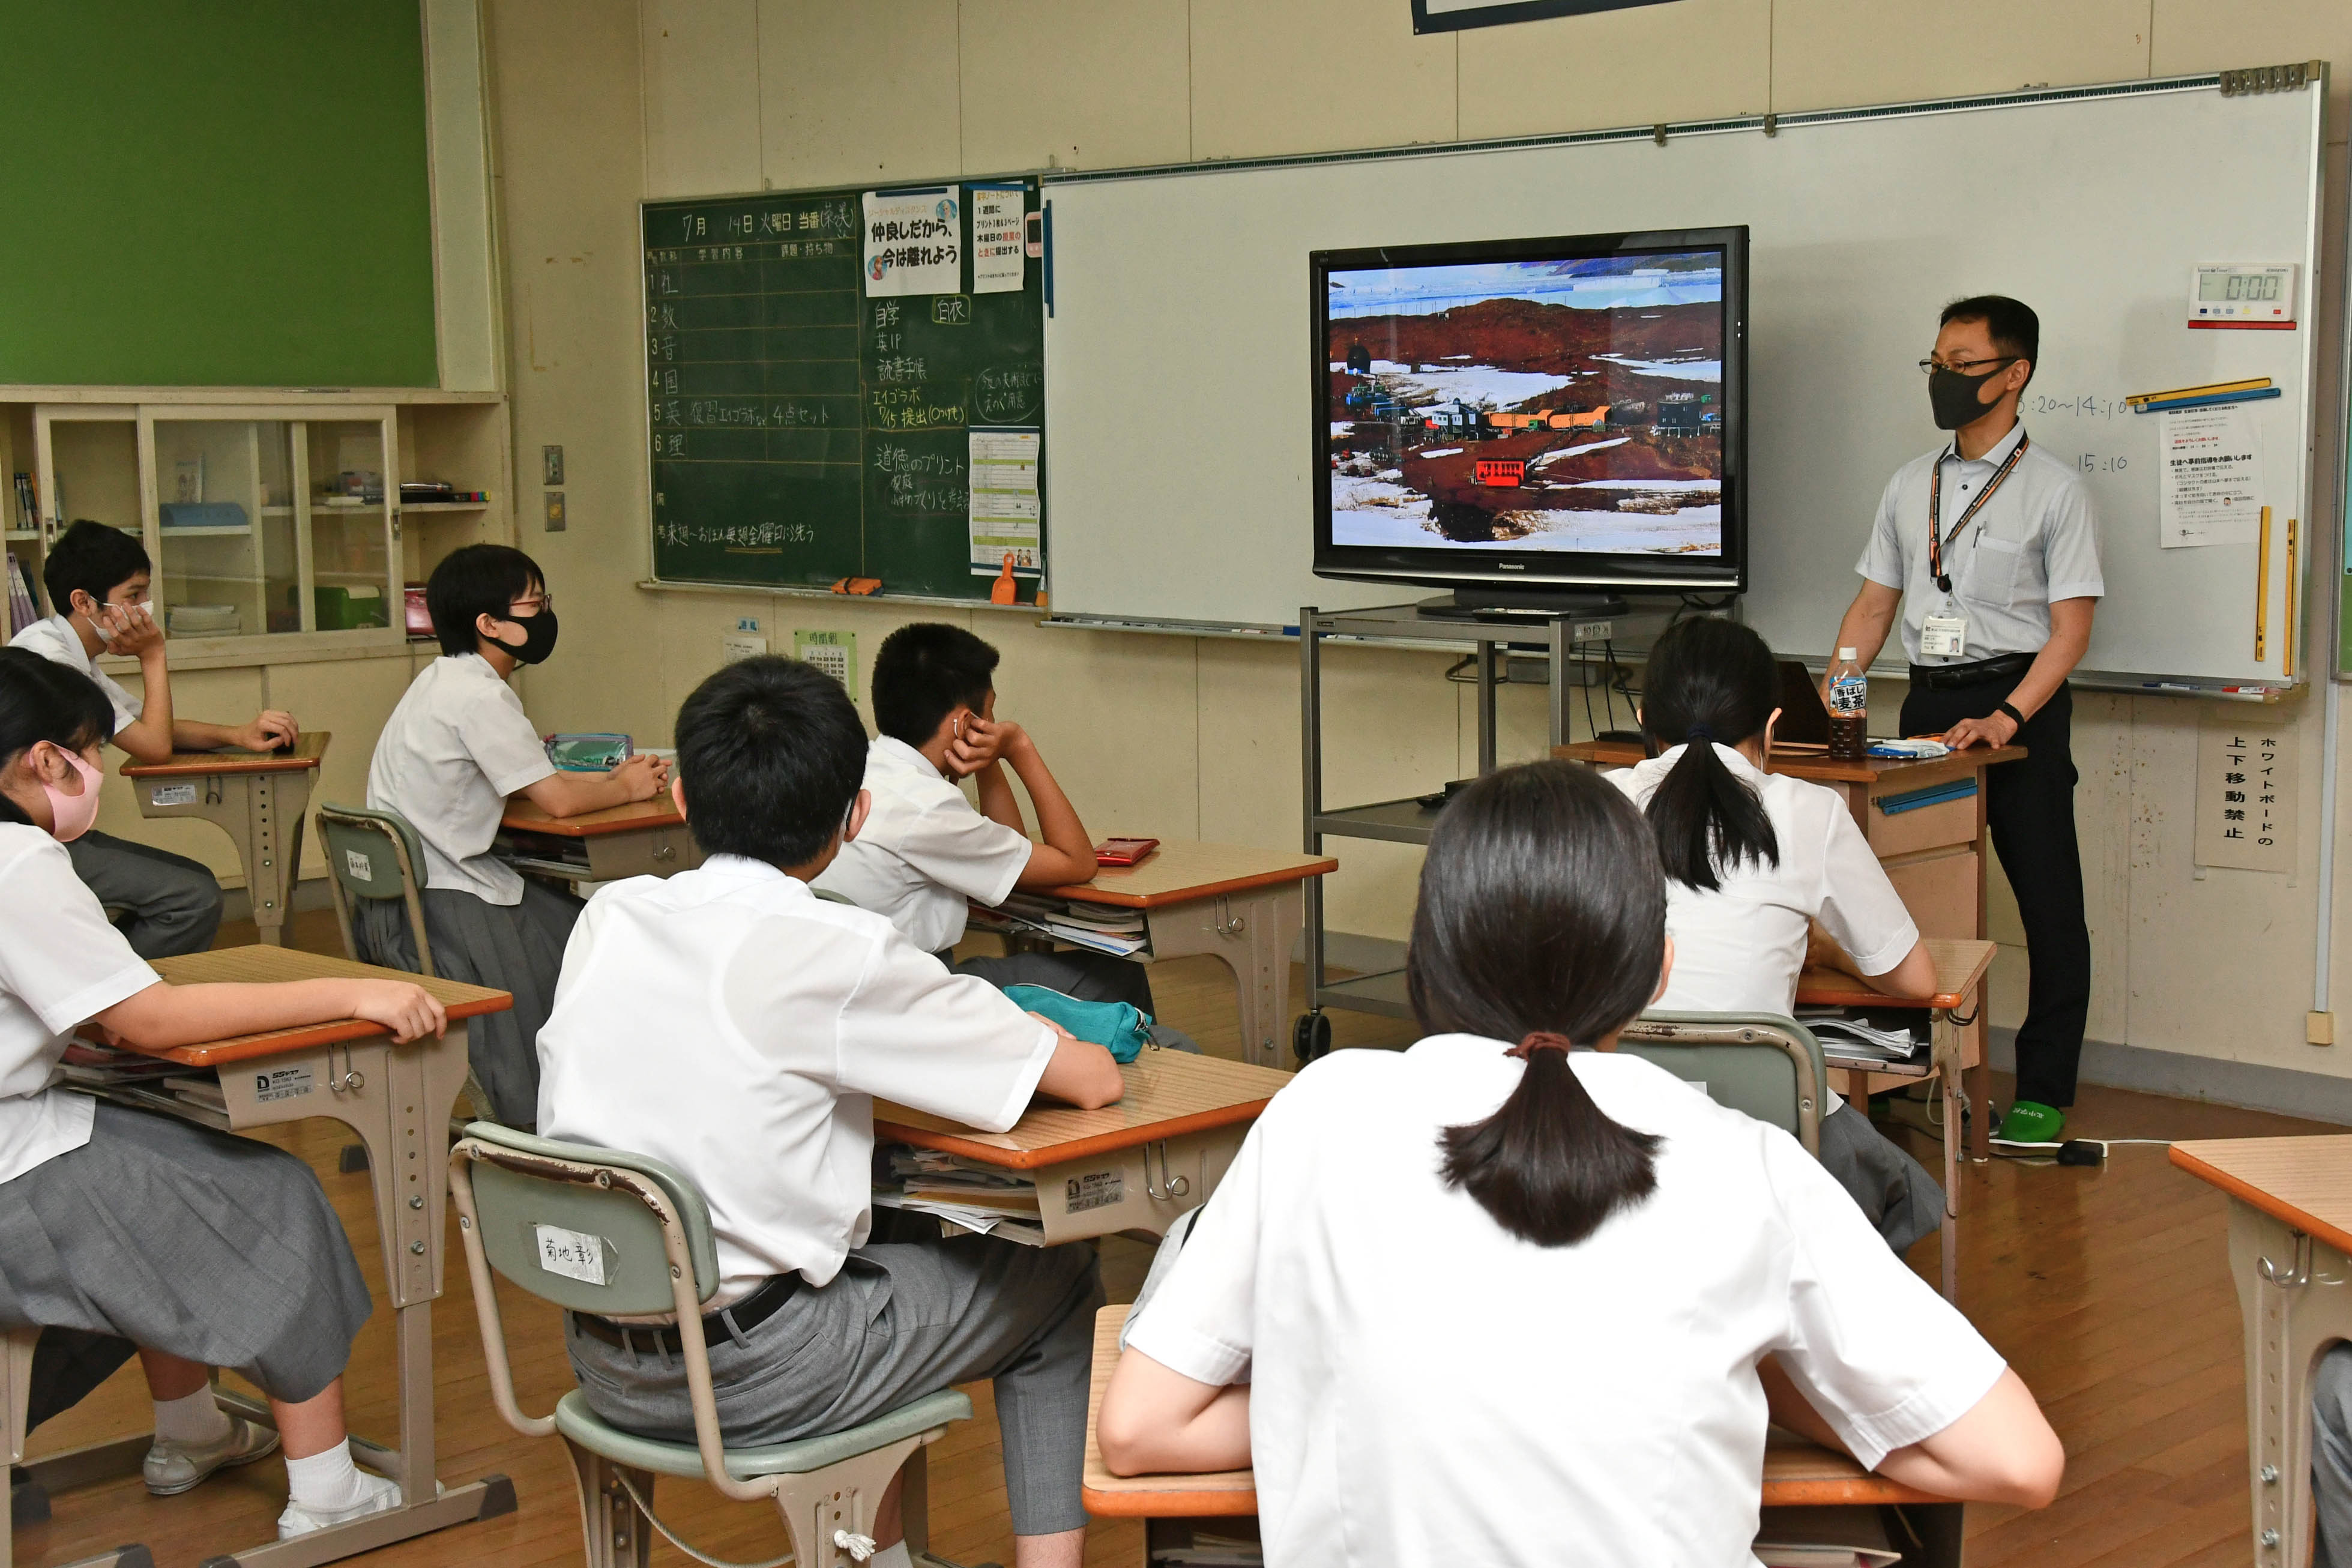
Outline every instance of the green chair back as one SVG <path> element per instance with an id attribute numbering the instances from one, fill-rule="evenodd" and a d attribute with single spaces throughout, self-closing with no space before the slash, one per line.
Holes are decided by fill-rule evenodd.
<path id="1" fill-rule="evenodd" d="M 1785 1016 L 1651 1011 L 1643 1015 L 1622 1033 L 1617 1049 L 1652 1061 L 1678 1078 L 1701 1085 L 1715 1101 L 1784 1130 L 1818 1157 L 1820 1120 L 1827 1079 L 1822 1047 L 1809 1030 Z"/>
<path id="2" fill-rule="evenodd" d="M 404 904 L 421 973 L 436 974 L 418 896 L 424 886 L 425 857 L 421 838 L 406 820 L 392 811 L 321 803 L 316 810 L 318 831 L 331 870 L 329 883 L 348 954 L 360 957 L 352 915 L 352 900 L 373 902 L 400 900 Z"/>
<path id="3" fill-rule="evenodd" d="M 695 1300 L 709 1301 L 720 1281 L 708 1205 L 691 1181 L 664 1163 L 640 1155 L 537 1137 L 492 1123 L 468 1125 L 452 1158 L 465 1163 L 481 1249 L 491 1268 L 524 1290 L 567 1310 L 607 1317 L 669 1313 L 677 1309 L 666 1224 L 642 1193 L 658 1191 L 677 1217 L 692 1270 Z"/>

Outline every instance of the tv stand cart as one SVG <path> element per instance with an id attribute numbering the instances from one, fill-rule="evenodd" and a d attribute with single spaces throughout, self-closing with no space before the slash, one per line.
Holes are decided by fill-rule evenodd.
<path id="1" fill-rule="evenodd" d="M 1301 679 L 1304 848 L 1310 855 L 1323 856 L 1326 836 L 1426 846 L 1441 810 L 1414 796 L 1359 805 L 1327 807 L 1324 800 L 1321 659 L 1325 641 L 1473 650 L 1477 685 L 1477 772 L 1482 775 L 1496 768 L 1496 696 L 1499 664 L 1514 651 L 1543 653 L 1548 661 L 1549 746 L 1570 742 L 1568 672 L 1570 665 L 1600 657 L 1605 644 L 1620 658 L 1639 658 L 1678 615 L 1702 612 L 1659 607 L 1607 616 L 1517 612 L 1470 619 L 1427 616 L 1416 604 L 1328 612 L 1303 606 L 1298 618 Z M 1326 974 L 1325 899 L 1320 878 L 1304 883 L 1307 1010 L 1294 1023 L 1293 1049 L 1299 1062 L 1311 1061 L 1329 1049 L 1330 1027 L 1323 1011 L 1334 1007 L 1404 1018 L 1412 1016 L 1402 967 L 1334 981 Z"/>

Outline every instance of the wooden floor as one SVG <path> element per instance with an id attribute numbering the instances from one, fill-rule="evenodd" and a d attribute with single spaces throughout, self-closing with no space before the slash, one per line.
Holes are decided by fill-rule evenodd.
<path id="1" fill-rule="evenodd" d="M 2070 1452 L 2064 1492 L 2040 1513 L 1971 1510 L 1970 1566 L 2234 1564 L 2249 1559 L 2238 1309 L 2225 1272 L 2224 1205 L 2218 1192 L 2171 1169 L 2160 1146 L 2125 1146 L 2100 1170 L 2002 1163 L 1967 1171 L 1961 1239 L 1962 1306 L 2040 1396 Z M 447 1294 L 435 1314 L 441 1475 L 451 1481 L 502 1471 L 517 1483 L 520 1511 L 388 1549 L 362 1560 L 373 1565 L 570 1563 L 580 1559 L 578 1506 L 559 1441 L 518 1437 L 492 1412 L 453 1220 Z M 275 1460 L 222 1475 L 181 1499 L 150 1500 L 135 1480 L 58 1496 L 53 1521 L 16 1537 L 18 1564 L 63 1563 L 121 1542 L 144 1541 L 165 1568 L 267 1541 L 284 1497 L 284 1468 Z M 970 1389 L 979 1414 L 931 1450 L 933 1551 L 958 1563 L 1011 1563 L 1011 1542 L 989 1389 Z M 2071 1121 L 2085 1136 L 2181 1138 L 2282 1134 L 2334 1129 L 2264 1114 L 2088 1088 Z M 666 1481 L 656 1507 L 703 1552 L 740 1561 L 771 1558 L 784 1550 L 769 1510 L 720 1502 L 700 1486 Z M 1230 977 L 1205 957 L 1159 965 L 1153 976 L 1162 1014 L 1218 1054 L 1238 1055 Z M 502 1288 L 501 1300 L 525 1408 L 543 1412 L 570 1385 L 554 1312 Z M 343 1217 L 371 1281 L 383 1271 L 365 1176 L 336 1173 L 341 1128 L 316 1121 L 287 1130 L 283 1144 L 310 1161 Z M 128 1369 L 86 1403 L 34 1435 L 44 1453 L 143 1428 L 148 1407 L 135 1369 Z M 360 1338 L 347 1386 L 354 1428 L 394 1442 L 389 1315 L 380 1310 Z M 1150 1254 L 1133 1242 L 1107 1243 L 1104 1269 L 1114 1300 L 1131 1300 Z M 1104 1522 L 1089 1535 L 1089 1563 L 1138 1563 L 1140 1534 L 1131 1523 Z M 1334 1028 L 1341 1045 L 1402 1044 L 1412 1032 L 1392 1021 L 1338 1013 Z M 298 945 L 341 951 L 331 915 L 297 916 Z M 687 1556 L 656 1542 L 656 1563 L 689 1565 Z M 1933 1239 L 1912 1258 L 1924 1273 L 1934 1268 Z M 224 945 L 251 940 L 250 928 L 224 930 Z"/>

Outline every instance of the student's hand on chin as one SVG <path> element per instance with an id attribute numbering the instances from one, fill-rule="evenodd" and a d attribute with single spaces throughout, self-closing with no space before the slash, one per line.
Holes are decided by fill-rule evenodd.
<path id="1" fill-rule="evenodd" d="M 163 641 L 163 630 L 149 612 L 138 606 L 111 606 L 106 622 L 110 637 L 106 651 L 114 655 L 135 658 L 161 647 Z"/>
<path id="2" fill-rule="evenodd" d="M 396 1042 L 405 1042 L 430 1033 L 437 1038 L 446 1033 L 446 1016 L 442 1005 L 423 988 L 408 982 L 364 982 L 355 1016 L 390 1028 Z"/>

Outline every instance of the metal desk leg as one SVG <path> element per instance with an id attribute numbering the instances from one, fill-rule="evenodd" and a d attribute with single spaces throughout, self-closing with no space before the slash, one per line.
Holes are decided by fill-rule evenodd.
<path id="1" fill-rule="evenodd" d="M 1218 957 L 1234 974 L 1244 1060 L 1261 1066 L 1285 1066 L 1280 1045 L 1288 1037 L 1287 994 L 1291 944 L 1302 922 L 1302 892 L 1297 882 L 1251 889 L 1149 911 L 1146 921 L 1155 960 L 1209 953 Z"/>
<path id="2" fill-rule="evenodd" d="M 442 1292 L 446 1163 L 442 1155 L 447 1118 L 465 1080 L 467 1055 L 464 1024 L 453 1020 L 446 1038 L 425 1047 L 394 1047 L 384 1037 L 255 1062 L 250 1072 L 224 1068 L 224 1093 L 239 1128 L 324 1114 L 347 1122 L 366 1144 L 395 1327 L 401 1431 L 396 1450 L 353 1436 L 354 1455 L 399 1481 L 404 1506 L 299 1538 L 207 1559 L 204 1568 L 310 1568 L 461 1522 L 513 1511 L 512 1483 L 501 1475 L 443 1490 L 436 1481 L 430 1303 Z M 272 1069 L 307 1076 L 270 1079 Z"/>
<path id="3" fill-rule="evenodd" d="M 2234 1198 L 2231 1202 L 2230 1256 L 2244 1321 L 2253 1563 L 2260 1568 L 2286 1568 L 2303 1563 L 2313 1518 L 2310 1477 L 2312 1439 L 2311 1373 L 2318 1355 L 2336 1341 L 2352 1337 L 2352 1266 L 2341 1253 Z"/>
<path id="4" fill-rule="evenodd" d="M 314 773 L 307 769 L 250 773 L 221 773 L 192 778 L 144 778 L 135 781 L 142 816 L 152 818 L 194 817 L 213 823 L 231 839 L 242 867 L 259 938 L 265 943 L 282 946 L 282 930 L 290 894 L 298 877 L 305 809 Z M 161 806 L 153 804 L 157 789 L 166 787 L 194 787 L 195 799 Z"/>
<path id="5" fill-rule="evenodd" d="M 1931 1048 L 1945 1102 L 1940 1141 L 1946 1207 L 1940 1235 L 1942 1295 L 1949 1301 L 1958 1302 L 1958 1224 L 1960 1211 L 1959 1179 L 1960 1107 L 1966 1102 L 1962 1086 L 1965 1026 L 1956 1024 L 1945 1009 L 1933 1014 Z"/>

